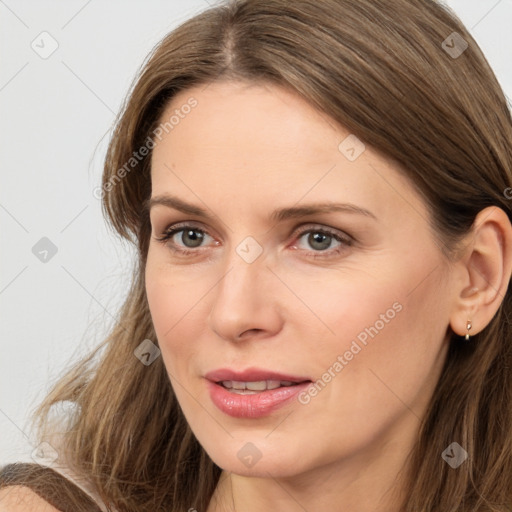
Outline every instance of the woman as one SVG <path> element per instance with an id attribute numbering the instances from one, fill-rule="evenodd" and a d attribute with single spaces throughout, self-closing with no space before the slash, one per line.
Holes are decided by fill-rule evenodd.
<path id="1" fill-rule="evenodd" d="M 512 268 L 511 188 L 512 184 L 512 119 L 503 93 L 479 47 L 458 19 L 441 4 L 424 0 L 241 0 L 212 8 L 183 24 L 162 41 L 145 65 L 120 116 L 107 154 L 101 190 L 104 212 L 117 233 L 138 246 L 139 261 L 118 324 L 99 351 L 70 372 L 51 393 L 39 411 L 41 438 L 52 455 L 39 465 L 8 465 L 3 472 L 3 503 L 11 511 L 17 498 L 32 504 L 18 510 L 75 510 L 251 512 L 263 510 L 512 511 L 512 350 L 509 321 L 512 305 L 508 285 Z M 76 406 L 62 425 L 47 421 L 53 407 L 70 401 Z"/>

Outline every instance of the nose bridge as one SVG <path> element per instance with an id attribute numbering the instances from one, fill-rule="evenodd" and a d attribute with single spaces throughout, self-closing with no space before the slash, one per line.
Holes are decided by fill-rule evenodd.
<path id="1" fill-rule="evenodd" d="M 226 302 L 236 301 L 236 304 L 246 303 L 250 297 L 255 298 L 255 279 L 257 275 L 261 273 L 261 269 L 256 265 L 250 266 L 242 262 L 232 262 L 228 272 L 219 289 L 217 299 Z"/>
<path id="2" fill-rule="evenodd" d="M 228 259 L 227 268 L 227 272 L 219 284 L 216 297 L 216 302 L 230 308 L 234 312 L 238 310 L 242 311 L 245 309 L 254 308 L 259 300 L 259 294 L 265 291 L 261 287 L 265 266 L 264 258 L 260 256 L 258 259 L 249 263 L 244 260 L 236 251 L 232 251 Z"/>
<path id="3" fill-rule="evenodd" d="M 238 300 L 243 299 L 246 294 L 248 299 L 253 299 L 257 300 L 257 285 L 264 277 L 267 261 L 263 246 L 252 236 L 246 236 L 236 245 L 230 248 L 226 256 L 226 264 L 227 274 L 220 284 L 218 296 L 222 300 Z"/>
<path id="4" fill-rule="evenodd" d="M 233 249 L 227 258 L 226 273 L 217 285 L 209 319 L 211 329 L 225 339 L 236 340 L 245 331 L 254 330 L 271 332 L 278 328 L 280 322 L 278 312 L 275 306 L 275 296 L 271 289 L 272 284 L 268 277 L 267 263 L 263 253 L 254 257 L 254 246 L 251 246 L 251 241 L 243 242 Z"/>

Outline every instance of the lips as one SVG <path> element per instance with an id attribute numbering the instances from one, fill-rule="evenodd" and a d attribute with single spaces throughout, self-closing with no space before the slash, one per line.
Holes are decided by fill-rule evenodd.
<path id="1" fill-rule="evenodd" d="M 312 382 L 310 378 L 254 368 L 241 371 L 236 371 L 229 369 L 221 369 L 210 372 L 205 375 L 211 400 L 223 413 L 239 418 L 256 418 L 268 415 L 277 409 L 283 406 L 304 389 Z"/>
<path id="2" fill-rule="evenodd" d="M 288 381 L 294 383 L 299 383 L 312 380 L 308 377 L 291 375 L 262 369 L 251 368 L 243 371 L 237 371 L 229 369 L 220 369 L 209 372 L 205 375 L 205 378 L 213 382 L 229 381 L 252 382 L 271 380 L 278 381 Z"/>

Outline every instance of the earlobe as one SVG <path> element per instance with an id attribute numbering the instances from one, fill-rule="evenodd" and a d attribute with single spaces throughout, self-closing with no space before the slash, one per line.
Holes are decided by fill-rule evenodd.
<path id="1" fill-rule="evenodd" d="M 479 303 L 481 295 L 479 288 L 475 286 L 470 285 L 462 289 L 462 290 L 458 296 L 450 324 L 453 331 L 460 336 L 464 336 L 467 341 L 469 341 L 470 337 L 477 333 L 474 323 L 475 314 L 479 307 Z"/>
<path id="2" fill-rule="evenodd" d="M 490 322 L 498 310 L 506 294 L 512 271 L 512 226 L 508 217 L 502 209 L 497 207 L 489 207 L 479 212 L 475 219 L 471 233 L 467 237 L 466 247 L 457 265 L 461 271 L 461 278 L 459 282 L 460 290 L 457 295 L 450 319 L 450 325 L 454 332 L 461 336 L 472 336 L 483 330 Z"/>
<path id="3" fill-rule="evenodd" d="M 472 328 L 472 324 L 471 320 L 467 320 L 466 324 L 466 328 L 467 332 L 465 336 L 466 341 L 469 341 L 470 339 L 470 332 Z"/>

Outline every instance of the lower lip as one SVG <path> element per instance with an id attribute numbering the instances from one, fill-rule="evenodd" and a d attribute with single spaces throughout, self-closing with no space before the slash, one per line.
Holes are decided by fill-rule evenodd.
<path id="1" fill-rule="evenodd" d="M 277 409 L 283 406 L 311 384 L 311 382 L 305 382 L 295 385 L 282 387 L 271 390 L 260 391 L 254 394 L 240 394 L 231 392 L 222 386 L 211 381 L 208 382 L 210 397 L 213 402 L 221 411 L 230 416 L 240 418 L 257 418 L 269 415 Z"/>

